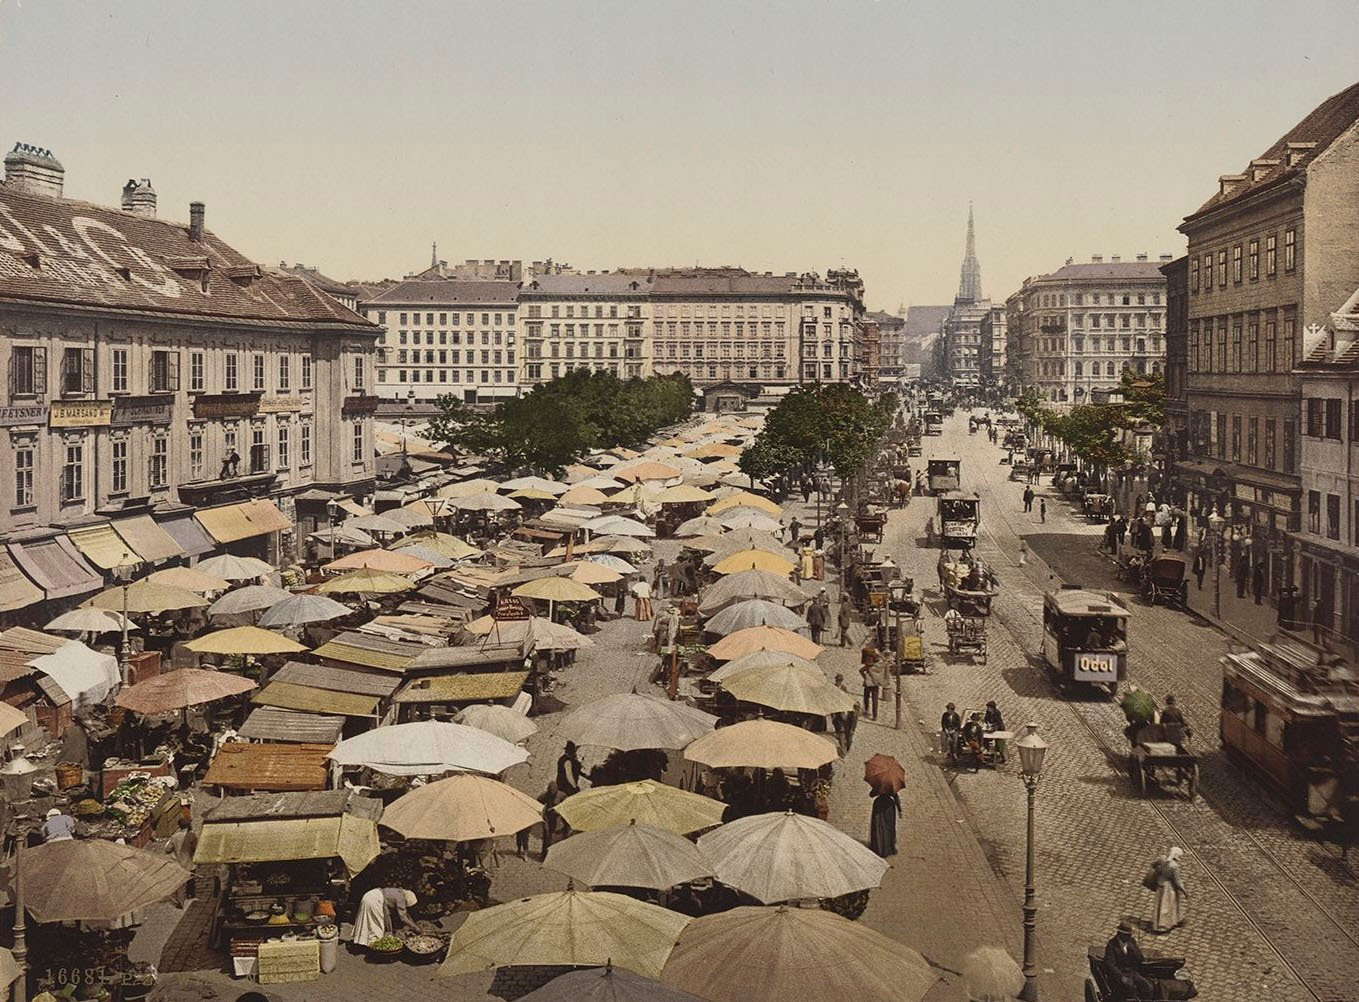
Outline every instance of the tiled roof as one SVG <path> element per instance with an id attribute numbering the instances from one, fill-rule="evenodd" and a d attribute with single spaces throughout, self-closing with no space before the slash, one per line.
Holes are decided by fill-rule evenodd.
<path id="1" fill-rule="evenodd" d="M 350 328 L 356 332 L 375 333 L 375 327 L 299 278 L 263 270 L 208 231 L 199 242 L 190 239 L 186 225 L 137 215 L 90 203 L 31 195 L 0 183 L 0 300 L 39 302 L 200 318 L 207 320 L 321 328 Z M 207 261 L 207 291 L 202 288 L 201 267 Z"/>
<path id="2" fill-rule="evenodd" d="M 592 295 L 646 295 L 652 291 L 652 284 L 645 275 L 622 273 L 599 273 L 592 275 L 543 275 L 523 284 L 522 293 L 530 295 L 553 296 Z"/>
<path id="3" fill-rule="evenodd" d="M 700 276 L 656 276 L 653 288 L 656 295 L 688 296 L 693 295 L 783 295 L 790 294 L 796 286 L 803 284 L 799 276 L 731 275 L 704 275 Z M 842 291 L 826 285 L 825 292 L 834 295 L 848 295 Z"/>
<path id="4" fill-rule="evenodd" d="M 1222 205 L 1301 173 L 1339 137 L 1359 120 L 1359 82 L 1325 100 L 1256 159 L 1262 161 L 1278 161 L 1272 165 L 1262 165 L 1258 176 L 1252 174 L 1250 165 L 1243 171 L 1244 177 L 1225 195 L 1220 192 L 1208 199 L 1197 211 L 1185 219 L 1192 219 Z M 1312 148 L 1298 151 L 1302 154 L 1292 167 L 1288 166 L 1289 145 L 1293 143 L 1315 144 Z"/>
<path id="5" fill-rule="evenodd" d="M 405 305 L 416 307 L 447 305 L 511 305 L 515 303 L 519 292 L 519 285 L 513 282 L 442 279 L 438 280 L 415 280 L 405 281 L 384 290 L 369 300 L 365 300 L 366 304 L 391 307 Z"/>
<path id="6" fill-rule="evenodd" d="M 1037 280 L 1077 281 L 1128 280 L 1165 280 L 1160 271 L 1160 262 L 1144 261 L 1069 264 L 1045 276 L 1040 276 Z"/>

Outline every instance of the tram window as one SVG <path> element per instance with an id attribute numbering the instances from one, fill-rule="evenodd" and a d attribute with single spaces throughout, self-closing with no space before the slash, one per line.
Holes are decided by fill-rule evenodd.
<path id="1" fill-rule="evenodd" d="M 1254 730 L 1258 733 L 1262 735 L 1266 733 L 1266 724 L 1268 716 L 1267 709 L 1264 703 L 1258 700 L 1254 700 L 1253 703 L 1251 724 Z"/>
<path id="2" fill-rule="evenodd" d="M 1242 692 L 1224 681 L 1221 707 L 1229 712 L 1239 717 L 1244 717 L 1248 711 L 1249 705 L 1248 700 Z"/>
<path id="3" fill-rule="evenodd" d="M 1282 717 L 1271 714 L 1265 714 L 1265 735 L 1268 742 L 1276 747 L 1282 748 L 1284 743 L 1286 728 L 1286 722 Z"/>

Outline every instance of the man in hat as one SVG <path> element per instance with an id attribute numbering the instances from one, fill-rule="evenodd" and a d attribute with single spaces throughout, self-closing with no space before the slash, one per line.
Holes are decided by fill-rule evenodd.
<path id="1" fill-rule="evenodd" d="M 1139 945 L 1133 937 L 1132 926 L 1126 921 L 1121 921 L 1115 935 L 1107 942 L 1104 958 L 1109 974 L 1121 984 L 1126 998 L 1151 999 L 1155 993 L 1153 983 L 1142 974 L 1143 955 Z"/>

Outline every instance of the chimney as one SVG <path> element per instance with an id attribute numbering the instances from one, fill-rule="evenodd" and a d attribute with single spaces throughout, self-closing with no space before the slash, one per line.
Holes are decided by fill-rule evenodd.
<path id="1" fill-rule="evenodd" d="M 1169 262 L 1175 259 L 1172 254 L 1160 254 L 1159 257 L 1159 261 L 1164 262 Z"/>
<path id="2" fill-rule="evenodd" d="M 50 150 L 19 142 L 4 159 L 6 186 L 21 193 L 59 199 L 63 194 L 64 168 Z"/>
<path id="3" fill-rule="evenodd" d="M 1072 257 L 1068 257 L 1065 262 L 1066 265 L 1069 266 L 1073 264 L 1073 259 Z"/>
<path id="4" fill-rule="evenodd" d="M 1118 263 L 1121 261 L 1121 257 L 1118 255 L 1112 255 L 1110 259 L 1112 263 Z"/>
<path id="5" fill-rule="evenodd" d="M 195 201 L 190 203 L 190 221 L 188 233 L 189 238 L 196 242 L 201 242 L 204 235 L 204 227 L 205 205 L 201 202 Z"/>
<path id="6" fill-rule="evenodd" d="M 1148 254 L 1144 252 L 1145 253 L 1139 253 L 1136 257 L 1137 262 L 1148 262 Z"/>
<path id="7" fill-rule="evenodd" d="M 139 181 L 130 178 L 122 190 L 121 204 L 122 210 L 131 214 L 146 218 L 155 218 L 156 214 L 157 196 L 149 180 L 144 178 Z"/>
<path id="8" fill-rule="evenodd" d="M 1097 263 L 1095 264 L 1103 263 L 1103 256 L 1096 254 L 1091 256 L 1091 263 Z"/>
<path id="9" fill-rule="evenodd" d="M 1269 173 L 1272 168 L 1279 166 L 1280 161 L 1276 159 L 1255 159 L 1251 161 L 1249 171 L 1251 183 L 1255 183 L 1260 181 Z"/>

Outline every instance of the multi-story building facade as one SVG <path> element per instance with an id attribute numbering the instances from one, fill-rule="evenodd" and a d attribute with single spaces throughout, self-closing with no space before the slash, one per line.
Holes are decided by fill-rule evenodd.
<path id="1" fill-rule="evenodd" d="M 621 378 L 643 378 L 652 374 L 651 280 L 648 276 L 622 272 L 587 273 L 578 275 L 541 275 L 523 284 L 518 292 L 523 334 L 522 381 L 527 387 L 547 382 L 575 369 L 610 372 Z"/>
<path id="2" fill-rule="evenodd" d="M 1097 254 L 1089 264 L 1068 263 L 1052 273 L 1026 279 L 1021 289 L 1022 308 L 1008 300 L 1007 311 L 1020 323 L 1020 377 L 1024 386 L 1033 388 L 1051 405 L 1068 406 L 1090 402 L 1092 392 L 1117 389 L 1124 369 L 1147 374 L 1160 374 L 1164 366 L 1165 279 L 1158 267 L 1171 259 L 1163 254 L 1160 263 L 1150 262 L 1146 254 L 1141 254 L 1128 263 L 1114 255 L 1107 263 Z"/>
<path id="3" fill-rule="evenodd" d="M 980 381 L 986 385 L 998 385 L 1004 382 L 1006 377 L 1007 323 L 1006 307 L 1002 304 L 989 304 L 988 309 L 981 319 L 980 330 L 980 362 L 981 366 Z"/>
<path id="4" fill-rule="evenodd" d="M 490 404 L 520 394 L 518 329 L 517 318 L 519 286 L 509 281 L 409 280 L 386 289 L 370 300 L 360 303 L 360 313 L 381 328 L 376 365 L 378 395 L 389 398 L 430 401 L 449 394 L 471 404 Z"/>
<path id="5" fill-rule="evenodd" d="M 1007 297 L 1004 306 L 1006 318 L 1006 382 L 1013 387 L 1022 387 L 1026 384 L 1028 342 L 1024 339 L 1024 308 L 1026 300 L 1026 291 L 1022 288 Z"/>
<path id="6" fill-rule="evenodd" d="M 984 350 L 982 329 L 983 321 L 991 313 L 991 304 L 986 299 L 976 302 L 957 302 L 944 323 L 942 359 L 947 377 L 957 386 L 976 386 L 982 383 L 984 370 L 983 355 L 985 355 L 985 366 L 989 368 L 990 356 L 989 348 Z"/>
<path id="7" fill-rule="evenodd" d="M 119 209 L 63 198 L 64 168 L 48 151 L 19 145 L 5 160 L 5 183 L 0 186 L 0 363 L 8 374 L 6 399 L 0 410 L 0 484 L 6 485 L 0 512 L 0 534 L 35 539 L 84 526 L 82 540 L 107 535 L 108 515 L 141 512 L 164 520 L 204 518 L 214 506 L 247 502 L 273 514 L 264 553 L 277 558 L 281 532 L 296 519 L 295 495 L 313 488 L 359 496 L 370 492 L 374 483 L 371 417 L 375 328 L 298 277 L 264 270 L 206 230 L 204 205 L 191 202 L 188 225 L 157 219 L 155 193 L 148 182 L 129 182 Z M 254 539 L 247 515 L 223 511 L 214 524 L 235 524 L 217 542 Z"/>
<path id="8" fill-rule="evenodd" d="M 905 373 L 906 355 L 906 312 L 904 307 L 896 314 L 874 311 L 866 313 L 866 319 L 876 323 L 879 332 L 878 365 L 878 382 L 885 387 L 894 387 L 899 384 Z"/>
<path id="9" fill-rule="evenodd" d="M 1299 462 L 1300 373 L 1302 331 L 1323 325 L 1359 284 L 1359 83 L 1325 101 L 1239 173 L 1221 176 L 1214 196 L 1178 226 L 1188 239 L 1188 334 L 1187 387 L 1191 456 L 1174 467 L 1197 515 L 1215 507 L 1235 536 L 1250 536 L 1252 564 L 1267 561 L 1270 596 L 1294 581 L 1296 560 L 1288 541 L 1288 531 L 1301 531 L 1304 502 Z"/>
<path id="10" fill-rule="evenodd" d="M 1188 352 L 1188 258 L 1183 256 L 1160 266 L 1160 270 L 1166 281 L 1165 341 L 1166 345 L 1165 376 L 1165 418 L 1163 434 L 1165 460 L 1168 465 L 1188 458 L 1188 409 L 1187 386 Z"/>

